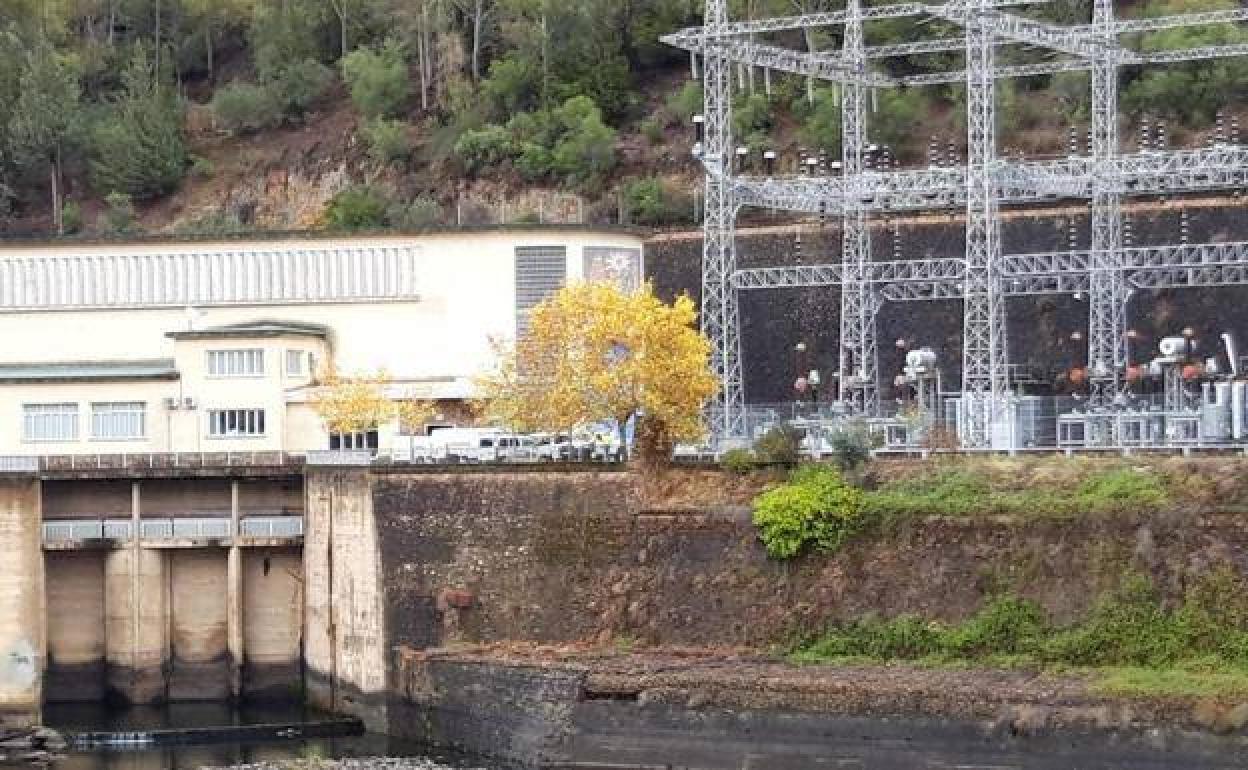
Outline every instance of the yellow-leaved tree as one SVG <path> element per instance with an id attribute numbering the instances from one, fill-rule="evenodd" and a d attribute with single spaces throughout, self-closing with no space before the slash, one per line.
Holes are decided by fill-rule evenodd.
<path id="1" fill-rule="evenodd" d="M 426 401 L 392 399 L 387 391 L 392 383 L 391 377 L 383 370 L 370 375 L 345 376 L 332 369 L 321 378 L 320 385 L 313 398 L 313 406 L 330 433 L 339 434 L 359 433 L 373 430 L 397 418 L 409 426 L 420 425 L 432 418 L 435 412 L 434 406 Z"/>
<path id="2" fill-rule="evenodd" d="M 696 310 L 691 299 L 683 295 L 669 305 L 656 297 L 650 284 L 631 294 L 604 282 L 564 287 L 531 310 L 528 328 L 511 350 L 501 350 L 497 369 L 480 382 L 491 416 L 518 430 L 564 431 L 583 424 L 614 418 L 621 427 L 634 415 L 641 416 L 636 439 L 644 463 L 666 459 L 674 442 L 700 439 L 704 433 L 701 415 L 704 404 L 719 387 L 709 365 L 711 343 L 695 328 Z"/>

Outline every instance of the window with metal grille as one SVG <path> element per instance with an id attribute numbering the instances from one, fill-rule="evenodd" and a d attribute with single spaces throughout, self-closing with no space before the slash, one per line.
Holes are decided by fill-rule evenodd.
<path id="1" fill-rule="evenodd" d="M 265 435 L 265 409 L 222 409 L 208 411 L 209 426 L 208 431 L 210 437 L 215 438 L 242 437 L 257 437 Z"/>
<path id="2" fill-rule="evenodd" d="M 56 403 L 52 404 L 23 404 L 23 440 L 32 442 L 41 441 L 72 441 L 78 439 L 78 403 Z"/>
<path id="3" fill-rule="evenodd" d="M 141 439 L 146 437 L 146 404 L 142 402 L 100 402 L 91 404 L 91 438 L 99 440 L 118 440 Z"/>
<path id="4" fill-rule="evenodd" d="M 264 351 L 260 349 L 241 349 L 237 350 L 215 350 L 207 352 L 207 370 L 209 376 L 220 377 L 251 377 L 264 375 Z"/>
<path id="5" fill-rule="evenodd" d="M 563 287 L 566 281 L 567 249 L 561 246 L 535 246 L 531 247 L 517 247 L 515 251 L 516 321 L 517 337 L 527 331 L 529 312 L 542 301 Z"/>

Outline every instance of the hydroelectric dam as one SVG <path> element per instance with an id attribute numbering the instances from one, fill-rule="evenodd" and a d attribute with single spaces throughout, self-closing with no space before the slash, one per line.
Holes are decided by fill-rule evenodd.
<path id="1" fill-rule="evenodd" d="M 381 601 L 376 588 L 375 538 L 358 509 L 368 498 L 350 494 L 353 468 L 312 468 L 303 457 L 274 452 L 222 453 L 7 457 L 0 468 L 0 686 L 0 723 L 17 726 L 39 722 L 45 703 L 102 701 L 138 705 L 207 700 L 303 700 L 328 710 L 350 712 L 366 692 L 381 693 L 386 680 L 381 651 Z M 372 666 L 336 652 L 343 646 L 370 650 Z"/>

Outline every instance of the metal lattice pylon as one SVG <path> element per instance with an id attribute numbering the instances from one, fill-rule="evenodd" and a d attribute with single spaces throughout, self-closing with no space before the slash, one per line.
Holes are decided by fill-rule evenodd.
<path id="1" fill-rule="evenodd" d="M 878 359 L 876 337 L 876 316 L 878 305 L 875 289 L 866 279 L 871 259 L 871 246 L 866 212 L 851 201 L 845 201 L 842 222 L 842 262 L 844 269 L 841 296 L 839 355 L 839 397 L 858 414 L 875 415 L 879 410 Z M 848 0 L 844 25 L 843 59 L 851 72 L 860 76 L 843 83 L 841 95 L 842 144 L 842 169 L 846 176 L 857 176 L 863 172 L 866 143 L 866 88 L 860 78 L 866 72 L 860 0 Z"/>
<path id="2" fill-rule="evenodd" d="M 720 381 L 720 389 L 708 415 L 712 435 L 718 438 L 743 436 L 744 395 L 742 377 L 737 290 L 730 279 L 736 269 L 735 223 L 737 208 L 733 174 L 731 62 L 709 46 L 703 60 L 703 75 L 705 107 L 702 158 L 705 169 L 704 247 L 702 267 L 701 327 L 712 343 L 712 369 Z M 727 0 L 707 0 L 705 35 L 711 36 L 728 21 Z"/>

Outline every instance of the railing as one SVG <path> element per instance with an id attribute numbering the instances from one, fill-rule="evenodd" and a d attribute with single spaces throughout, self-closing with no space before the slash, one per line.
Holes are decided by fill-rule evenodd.
<path id="1" fill-rule="evenodd" d="M 145 540 L 214 539 L 227 539 L 234 536 L 231 519 L 223 517 L 198 517 L 194 518 L 145 518 L 140 521 L 140 537 Z M 43 523 L 43 539 L 45 543 L 90 540 L 130 540 L 133 532 L 133 521 L 126 519 L 78 519 L 47 521 Z M 245 516 L 240 519 L 238 535 L 243 537 L 300 538 L 304 535 L 304 520 L 302 516 Z"/>
<path id="2" fill-rule="evenodd" d="M 375 454 L 373 450 L 328 450 L 324 451 L 309 451 L 306 455 L 306 466 L 340 466 L 367 467 L 372 464 Z"/>
<path id="3" fill-rule="evenodd" d="M 247 537 L 280 537 L 285 538 L 302 537 L 304 533 L 304 518 L 294 516 L 273 516 L 271 517 L 247 517 L 240 520 L 240 535 Z"/>
<path id="4" fill-rule="evenodd" d="M 38 472 L 40 468 L 39 458 L 34 456 L 0 456 L 0 473 L 20 473 L 25 474 Z"/>
<path id="5" fill-rule="evenodd" d="M 0 473 L 37 473 L 41 471 L 62 471 L 116 470 L 121 471 L 173 469 L 207 469 L 227 467 L 297 467 L 303 465 L 304 455 L 277 451 L 227 451 L 223 452 L 111 453 L 28 456 L 0 456 Z"/>

